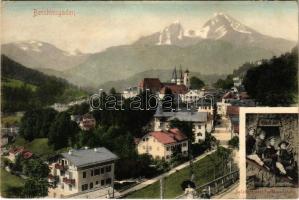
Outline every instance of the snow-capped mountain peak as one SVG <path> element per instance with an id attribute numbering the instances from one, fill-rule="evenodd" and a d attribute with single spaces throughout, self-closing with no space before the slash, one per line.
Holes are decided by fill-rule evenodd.
<path id="1" fill-rule="evenodd" d="M 251 34 L 255 31 L 244 25 L 237 20 L 228 15 L 221 12 L 217 13 L 215 13 L 213 18 L 212 18 L 205 23 L 202 29 L 207 30 L 208 28 L 207 38 L 214 39 L 219 39 L 227 35 L 232 34 Z"/>
<path id="2" fill-rule="evenodd" d="M 240 45 L 241 44 L 253 46 L 260 46 L 264 48 L 264 46 L 271 46 L 267 48 L 271 49 L 273 44 L 271 42 L 267 42 L 272 40 L 271 36 L 267 36 L 243 24 L 239 21 L 225 13 L 219 12 L 214 14 L 203 26 L 196 29 L 187 29 L 186 31 L 178 20 L 171 23 L 163 29 L 150 35 L 139 38 L 134 44 L 139 45 L 168 45 L 186 47 L 191 45 L 195 45 L 204 40 L 218 40 Z M 289 41 L 285 42 L 288 43 Z"/>
<path id="3" fill-rule="evenodd" d="M 41 48 L 43 45 L 43 43 L 39 41 L 33 40 L 28 40 L 30 41 L 26 41 L 18 42 L 16 44 L 17 46 L 24 51 L 28 51 L 41 52 Z"/>
<path id="4" fill-rule="evenodd" d="M 170 45 L 175 43 L 179 40 L 182 40 L 184 36 L 184 30 L 182 26 L 178 20 L 176 20 L 176 21 L 172 23 L 168 26 L 164 28 L 160 33 L 159 31 L 158 42 L 155 44 L 160 45 Z"/>

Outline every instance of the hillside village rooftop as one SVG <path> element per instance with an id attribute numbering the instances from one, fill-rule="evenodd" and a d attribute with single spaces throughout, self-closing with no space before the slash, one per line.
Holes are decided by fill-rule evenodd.
<path id="1" fill-rule="evenodd" d="M 88 165 L 106 162 L 117 160 L 118 158 L 117 156 L 105 148 L 103 147 L 97 147 L 99 148 L 90 149 L 70 150 L 70 151 L 66 153 L 62 153 L 61 155 L 68 160 L 74 165 L 77 167 L 83 167 Z"/>
<path id="2" fill-rule="evenodd" d="M 155 113 L 154 117 L 158 117 L 160 118 L 165 117 L 170 119 L 168 120 L 172 120 L 177 119 L 181 121 L 196 122 L 200 122 L 198 121 L 204 122 L 208 120 L 208 113 L 206 112 L 192 112 L 188 111 L 190 112 L 156 112 L 156 115 Z"/>

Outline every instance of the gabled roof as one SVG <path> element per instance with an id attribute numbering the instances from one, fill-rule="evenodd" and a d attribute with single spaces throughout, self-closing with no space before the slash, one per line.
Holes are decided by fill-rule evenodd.
<path id="1" fill-rule="evenodd" d="M 157 78 L 144 78 L 143 80 L 139 82 L 139 87 L 144 89 L 148 89 L 156 91 L 159 91 L 161 87 L 162 89 L 163 85 L 159 79 Z"/>
<path id="2" fill-rule="evenodd" d="M 68 160 L 74 165 L 78 167 L 82 167 L 90 165 L 95 164 L 112 161 L 113 161 L 119 158 L 114 154 L 105 148 L 103 147 L 97 147 L 99 148 L 87 149 L 72 150 L 71 153 L 63 153 L 61 154 L 64 158 Z"/>
<path id="3" fill-rule="evenodd" d="M 152 136 L 156 139 L 161 143 L 164 144 L 168 144 L 180 142 L 188 139 L 179 129 L 175 128 L 167 131 L 159 131 L 151 132 L 148 134 Z"/>

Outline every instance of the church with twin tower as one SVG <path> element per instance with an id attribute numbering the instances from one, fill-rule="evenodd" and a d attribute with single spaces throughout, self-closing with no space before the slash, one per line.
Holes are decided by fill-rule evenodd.
<path id="1" fill-rule="evenodd" d="M 180 65 L 179 75 L 177 72 L 176 66 L 174 69 L 172 74 L 171 83 L 178 85 L 185 85 L 188 89 L 190 88 L 190 84 L 189 71 L 188 69 L 184 71 L 184 74 L 182 69 Z"/>

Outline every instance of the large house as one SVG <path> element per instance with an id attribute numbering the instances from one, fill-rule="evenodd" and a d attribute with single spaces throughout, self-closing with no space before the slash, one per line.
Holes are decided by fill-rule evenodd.
<path id="1" fill-rule="evenodd" d="M 106 195 L 109 194 L 113 194 L 114 170 L 114 164 L 118 157 L 114 154 L 105 148 L 101 147 L 100 148 L 88 149 L 88 148 L 77 150 L 70 150 L 69 152 L 60 154 L 60 158 L 49 166 L 51 171 L 48 178 L 53 187 L 49 187 L 48 196 L 52 198 L 57 198 L 70 197 L 75 198 L 80 196 L 80 198 L 88 198 L 89 192 L 99 191 L 98 192 Z"/>
<path id="2" fill-rule="evenodd" d="M 151 92 L 155 93 L 159 92 L 162 87 L 163 87 L 163 85 L 160 80 L 159 78 L 145 78 L 139 82 L 138 86 L 140 91 L 150 90 Z"/>
<path id="3" fill-rule="evenodd" d="M 175 128 L 174 129 L 170 129 L 167 131 L 157 131 L 151 132 L 147 134 L 138 141 L 137 148 L 138 154 L 147 154 L 151 155 L 154 159 L 164 159 L 168 161 L 172 158 L 171 157 L 176 150 L 179 150 L 183 156 L 187 156 L 188 154 L 188 139 L 179 129 Z"/>
<path id="4" fill-rule="evenodd" d="M 188 122 L 192 122 L 193 126 L 194 142 L 197 143 L 206 139 L 206 133 L 211 133 L 213 126 L 213 118 L 211 114 L 209 112 L 205 111 L 193 112 L 194 111 L 176 112 L 164 112 L 159 106 L 154 116 L 154 128 L 153 126 L 154 131 L 166 131 L 170 128 L 170 124 L 172 120 L 176 120 Z"/>
<path id="5" fill-rule="evenodd" d="M 190 90 L 184 94 L 181 95 L 181 98 L 182 102 L 187 103 L 192 103 L 197 101 L 204 97 L 204 91 L 200 90 Z"/>

